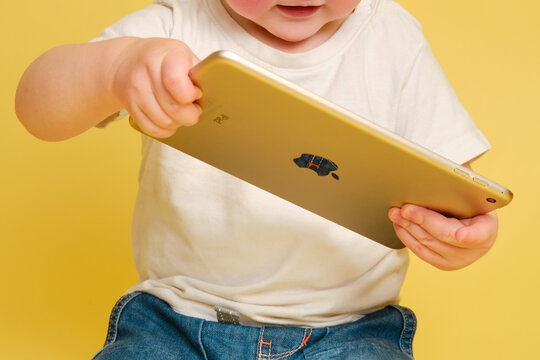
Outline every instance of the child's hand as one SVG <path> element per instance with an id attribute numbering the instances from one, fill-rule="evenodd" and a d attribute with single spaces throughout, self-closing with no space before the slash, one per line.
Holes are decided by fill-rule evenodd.
<path id="1" fill-rule="evenodd" d="M 442 270 L 454 270 L 462 268 L 474 262 L 487 252 L 495 242 L 498 229 L 498 221 L 495 211 L 468 219 L 462 219 L 448 218 L 434 211 L 416 205 L 405 205 L 401 208 L 391 208 L 388 214 L 390 219 L 394 224 L 394 228 L 398 237 L 412 252 L 425 261 Z"/>
<path id="2" fill-rule="evenodd" d="M 115 63 L 113 78 L 113 92 L 133 118 L 142 131 L 154 137 L 164 138 L 173 135 L 178 127 L 194 125 L 198 120 L 201 110 L 196 102 L 202 95 L 201 90 L 193 84 L 188 74 L 196 59 L 190 49 L 182 42 L 169 39 L 155 38 L 151 39 L 134 39 L 132 43 L 126 47 L 119 60 Z"/>

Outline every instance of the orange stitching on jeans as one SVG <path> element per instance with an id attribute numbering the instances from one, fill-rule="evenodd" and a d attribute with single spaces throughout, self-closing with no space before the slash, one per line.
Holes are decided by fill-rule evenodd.
<path id="1" fill-rule="evenodd" d="M 302 345 L 303 346 L 305 346 L 309 340 L 312 334 L 312 330 L 311 330 L 307 337 L 303 340 Z"/>
<path id="2" fill-rule="evenodd" d="M 259 345 L 259 349 L 258 360 L 265 360 L 270 359 L 271 355 L 271 347 L 272 343 L 271 339 L 269 342 L 264 341 L 264 335 L 265 327 L 263 326 L 261 330 L 261 333 L 259 341 L 258 340 Z M 263 354 L 263 345 L 267 345 L 269 347 L 268 352 L 268 354 Z"/>
<path id="3" fill-rule="evenodd" d="M 265 327 L 263 326 L 261 330 L 261 334 L 258 342 L 259 346 L 259 350 L 257 360 L 281 360 L 286 358 L 292 355 L 301 349 L 306 346 L 312 335 L 313 329 L 309 327 L 309 334 L 307 328 L 305 328 L 302 340 L 299 346 L 292 350 L 277 354 L 273 355 L 271 353 L 272 340 L 266 341 L 264 339 L 264 335 Z M 263 344 L 269 347 L 267 354 L 263 354 Z"/>
<path id="4" fill-rule="evenodd" d="M 309 329 L 309 333 L 307 333 L 307 328 L 305 328 L 303 338 L 301 344 L 296 348 L 292 350 L 286 352 L 280 353 L 273 355 L 270 356 L 269 359 L 274 360 L 281 360 L 286 358 L 292 355 L 304 347 L 305 347 L 311 337 L 313 330 L 312 328 Z"/>

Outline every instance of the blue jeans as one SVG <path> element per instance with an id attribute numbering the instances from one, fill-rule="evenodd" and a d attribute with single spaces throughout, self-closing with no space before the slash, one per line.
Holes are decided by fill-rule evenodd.
<path id="1" fill-rule="evenodd" d="M 416 327 L 416 319 L 411 310 L 397 306 L 390 306 L 366 316 L 352 323 L 324 328 L 308 328 L 272 326 L 248 326 L 203 320 L 178 314 L 167 304 L 154 296 L 140 292 L 126 295 L 119 300 L 112 312 L 105 347 L 92 359 L 97 360 L 122 360 L 217 359 L 282 360 L 305 359 L 310 360 L 345 359 L 413 359 L 412 350 L 412 342 Z"/>

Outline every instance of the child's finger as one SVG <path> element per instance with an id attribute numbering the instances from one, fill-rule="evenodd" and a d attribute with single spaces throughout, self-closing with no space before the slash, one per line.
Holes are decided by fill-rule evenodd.
<path id="1" fill-rule="evenodd" d="M 129 110 L 130 114 L 133 118 L 141 130 L 141 131 L 150 136 L 158 138 L 166 138 L 174 134 L 175 129 L 168 129 L 162 128 L 155 124 L 145 113 L 145 112 L 138 107 L 135 107 Z"/>
<path id="2" fill-rule="evenodd" d="M 404 228 L 394 223 L 394 229 L 396 234 L 406 247 L 410 250 L 417 256 L 424 261 L 440 269 L 445 270 L 449 270 L 451 269 L 448 264 L 448 261 L 442 256 L 428 247 L 423 244 L 419 241 L 411 234 Z"/>
<path id="3" fill-rule="evenodd" d="M 162 129 L 173 130 L 173 133 L 179 126 L 164 110 L 156 96 L 155 91 L 149 84 L 148 89 L 142 90 L 140 92 L 134 100 L 136 102 L 136 106 L 158 127 Z"/>
<path id="4" fill-rule="evenodd" d="M 448 244 L 463 248 L 475 248 L 474 244 L 460 241 L 456 239 L 456 232 L 465 226 L 460 220 L 453 218 L 448 218 L 439 213 L 419 206 L 407 204 L 402 207 L 400 213 L 403 218 L 421 227 L 435 238 Z"/>
<path id="5" fill-rule="evenodd" d="M 444 258 L 449 259 L 461 255 L 463 249 L 437 239 L 423 228 L 419 225 L 416 224 L 401 217 L 399 209 L 396 208 L 389 213 L 390 219 L 397 225 L 403 228 L 419 243 L 425 247 L 440 255 Z"/>
<path id="6" fill-rule="evenodd" d="M 160 73 L 159 69 L 150 75 L 154 94 L 156 100 L 168 117 L 167 122 L 164 127 L 169 128 L 177 128 L 180 126 L 190 126 L 196 123 L 198 120 L 201 110 L 199 105 L 194 103 L 183 104 L 179 103 L 163 85 L 161 73 Z"/>
<path id="7" fill-rule="evenodd" d="M 188 74 L 193 64 L 192 55 L 191 53 L 189 58 L 176 52 L 172 52 L 164 56 L 161 67 L 161 79 L 164 86 L 175 100 L 182 105 L 186 105 L 192 103 L 201 98 L 202 94 L 201 90 L 193 84 Z"/>
<path id="8" fill-rule="evenodd" d="M 478 247 L 491 247 L 493 244 L 497 235 L 498 225 L 498 221 L 495 212 L 493 212 L 475 217 L 466 221 L 466 226 L 460 229 L 456 233 L 456 239 L 463 244 L 477 244 Z"/>

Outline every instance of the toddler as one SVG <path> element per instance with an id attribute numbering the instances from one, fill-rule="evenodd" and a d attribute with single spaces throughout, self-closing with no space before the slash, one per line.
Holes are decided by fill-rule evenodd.
<path id="1" fill-rule="evenodd" d="M 104 348 L 94 358 L 98 360 L 117 359 L 411 359 L 416 320 L 412 311 L 397 304 L 408 261 L 407 249 L 391 250 L 222 172 L 144 135 L 139 191 L 133 216 L 133 250 L 140 279 L 114 306 Z M 153 4 L 116 22 L 90 43 L 65 45 L 47 51 L 29 66 L 18 87 L 16 105 L 18 117 L 31 134 L 46 140 L 64 140 L 95 126 L 103 126 L 126 110 L 145 133 L 155 137 L 170 137 L 179 127 L 196 125 L 201 110 L 196 102 L 203 94 L 190 80 L 188 72 L 197 60 L 217 50 L 229 50 L 321 96 L 458 163 L 466 164 L 489 149 L 489 144 L 459 102 L 432 53 L 417 21 L 393 0 L 157 0 Z M 464 220 L 449 218 L 417 205 L 388 209 L 398 238 L 417 256 L 440 269 L 459 269 L 479 259 L 493 245 L 498 228 L 495 212 Z"/>

